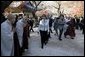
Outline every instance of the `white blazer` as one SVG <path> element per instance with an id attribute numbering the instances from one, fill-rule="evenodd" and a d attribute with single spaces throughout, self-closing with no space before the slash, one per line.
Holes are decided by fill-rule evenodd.
<path id="1" fill-rule="evenodd" d="M 39 24 L 39 30 L 44 31 L 48 31 L 49 33 L 49 19 L 44 19 L 46 20 L 42 19 Z"/>

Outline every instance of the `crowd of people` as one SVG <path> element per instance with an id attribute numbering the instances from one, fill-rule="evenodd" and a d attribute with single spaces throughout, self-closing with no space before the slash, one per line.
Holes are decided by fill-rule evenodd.
<path id="1" fill-rule="evenodd" d="M 30 38 L 30 32 L 32 29 L 32 25 L 33 27 L 32 21 L 29 19 L 32 18 L 26 15 L 16 15 L 16 16 L 12 14 L 10 14 L 6 17 L 8 18 L 3 22 L 1 24 L 1 55 L 4 56 L 12 56 L 10 55 L 18 56 L 22 55 L 24 51 L 26 51 L 28 48 L 28 38 Z"/>
<path id="2" fill-rule="evenodd" d="M 52 38 L 50 34 L 53 33 L 52 28 L 53 26 L 55 33 L 55 35 L 57 35 L 59 40 L 62 41 L 62 34 L 64 34 L 64 37 L 67 38 L 68 34 L 72 40 L 73 39 L 74 39 L 76 35 L 75 30 L 75 29 L 79 29 L 79 27 L 82 32 L 83 35 L 84 33 L 84 18 L 83 17 L 79 17 L 82 19 L 80 19 L 77 17 L 76 16 L 72 17 L 67 16 L 63 14 L 62 15 L 61 13 L 59 17 L 55 17 L 53 20 L 52 15 L 51 16 L 47 15 L 45 15 L 41 16 L 41 18 L 39 22 L 39 28 L 41 39 L 41 46 L 42 50 L 43 48 L 44 43 L 46 45 L 47 44 L 49 39 Z"/>
<path id="3" fill-rule="evenodd" d="M 4 56 L 22 56 L 23 52 L 28 50 L 29 45 L 28 41 L 30 37 L 30 33 L 32 29 L 32 32 L 34 32 L 33 28 L 34 22 L 32 18 L 34 18 L 27 15 L 23 14 L 25 15 L 16 15 L 16 16 L 12 14 L 10 14 L 6 17 L 8 18 L 3 22 L 1 24 L 1 55 Z M 82 30 L 83 35 L 84 33 L 84 19 L 85 18 L 81 17 L 82 19 L 83 20 L 79 21 L 81 19 L 78 19 L 75 15 L 75 18 L 71 17 L 64 16 L 62 13 L 59 17 L 55 17 L 53 20 L 52 15 L 51 16 L 43 14 L 40 18 L 39 20 L 39 24 L 38 29 L 40 33 L 41 39 L 41 46 L 42 50 L 45 44 L 46 45 L 48 42 L 50 37 L 51 38 L 52 38 L 51 35 L 52 32 L 53 34 L 52 27 L 53 27 L 56 34 L 55 35 L 57 34 L 59 40 L 62 41 L 62 34 L 64 34 L 65 39 L 68 34 L 71 38 L 72 39 L 74 39 L 75 35 L 76 37 L 75 30 L 75 29 L 79 29 L 80 26 L 80 30 Z"/>

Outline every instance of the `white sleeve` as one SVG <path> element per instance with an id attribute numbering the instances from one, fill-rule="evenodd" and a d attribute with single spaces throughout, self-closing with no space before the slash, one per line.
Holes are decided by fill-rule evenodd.
<path id="1" fill-rule="evenodd" d="M 55 20 L 53 23 L 53 28 L 54 26 Z"/>
<path id="2" fill-rule="evenodd" d="M 49 31 L 49 19 L 48 21 L 48 33 Z"/>
<path id="3" fill-rule="evenodd" d="M 39 23 L 38 30 L 39 32 L 40 28 L 40 24 L 41 20 Z"/>

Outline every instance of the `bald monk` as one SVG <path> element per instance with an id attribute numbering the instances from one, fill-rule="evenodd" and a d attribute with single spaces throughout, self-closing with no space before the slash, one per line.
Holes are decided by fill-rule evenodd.
<path id="1" fill-rule="evenodd" d="M 11 14 L 10 13 L 7 17 L 7 20 L 2 23 L 1 24 L 1 56 L 13 56 L 14 54 L 14 42 L 13 37 L 14 29 L 12 29 L 12 25 L 15 21 L 15 16 Z"/>
<path id="2" fill-rule="evenodd" d="M 23 33 L 23 50 L 26 51 L 28 50 L 28 28 L 29 24 L 27 22 L 28 19 L 27 16 L 24 16 L 23 20 L 24 19 L 25 20 L 24 24 Z"/>
<path id="3" fill-rule="evenodd" d="M 26 34 L 27 30 L 24 29 L 24 28 L 27 24 L 27 17 L 25 16 L 23 16 L 23 18 L 19 20 L 18 21 L 16 25 L 16 30 L 19 41 L 20 49 L 21 56 L 22 55 L 26 47 L 27 49 L 28 47 L 27 48 L 28 44 L 27 40 L 28 40 L 26 36 L 29 36 Z M 25 32 L 23 31 L 25 30 Z M 27 28 L 27 27 L 26 26 L 26 28 Z"/>

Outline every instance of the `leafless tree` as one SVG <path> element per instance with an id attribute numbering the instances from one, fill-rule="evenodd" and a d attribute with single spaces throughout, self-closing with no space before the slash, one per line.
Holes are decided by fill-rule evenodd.
<path id="1" fill-rule="evenodd" d="M 31 9 L 32 10 L 30 10 L 35 20 L 35 27 L 37 22 L 38 22 L 38 18 L 35 13 L 37 13 L 35 12 L 43 9 L 38 9 L 38 7 L 42 1 L 28 1 L 28 3 L 25 3 L 25 6 Z M 29 10 L 29 9 L 28 8 L 28 10 Z"/>
<path id="2" fill-rule="evenodd" d="M 63 9 L 61 12 L 61 2 L 60 1 L 56 1 L 56 2 L 58 6 L 56 7 L 57 6 L 53 6 L 56 10 L 57 8 L 57 11 L 59 15 L 63 13 L 64 11 Z"/>

